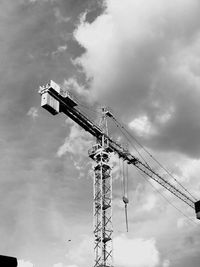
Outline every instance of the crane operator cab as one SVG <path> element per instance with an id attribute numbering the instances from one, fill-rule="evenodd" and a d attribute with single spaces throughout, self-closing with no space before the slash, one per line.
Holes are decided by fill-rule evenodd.
<path id="1" fill-rule="evenodd" d="M 200 220 L 200 200 L 196 202 L 195 201 L 195 206 L 196 218 Z"/>

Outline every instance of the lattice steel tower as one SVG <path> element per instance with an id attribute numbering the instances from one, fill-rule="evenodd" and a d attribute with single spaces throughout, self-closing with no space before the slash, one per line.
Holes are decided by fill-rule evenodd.
<path id="1" fill-rule="evenodd" d="M 93 222 L 94 244 L 94 256 L 95 260 L 94 267 L 109 267 L 113 266 L 112 251 L 113 251 L 112 240 L 113 227 L 112 226 L 112 169 L 110 163 L 110 152 L 109 148 L 108 139 L 105 137 L 108 136 L 108 131 L 107 127 L 106 114 L 110 114 L 103 107 L 102 112 L 102 118 L 100 124 L 105 135 L 102 136 L 101 140 L 97 139 L 97 144 L 93 146 L 91 150 L 89 150 L 89 156 L 95 161 L 94 172 L 94 176 L 93 201 Z"/>

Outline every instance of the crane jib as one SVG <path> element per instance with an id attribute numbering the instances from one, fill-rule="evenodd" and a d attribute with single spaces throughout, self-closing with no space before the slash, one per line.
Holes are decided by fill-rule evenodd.
<path id="1" fill-rule="evenodd" d="M 65 113 L 69 117 L 98 140 L 101 141 L 103 135 L 108 141 L 108 148 L 109 152 L 113 152 L 117 154 L 121 158 L 129 164 L 133 165 L 149 177 L 157 182 L 181 200 L 194 209 L 195 209 L 197 218 L 200 219 L 200 201 L 195 202 L 184 192 L 173 185 L 167 180 L 154 171 L 151 167 L 140 160 L 133 155 L 119 143 L 112 139 L 112 137 L 105 134 L 102 129 L 91 120 L 78 109 L 78 104 L 74 97 L 67 91 L 63 92 L 59 85 L 58 85 L 51 80 L 47 85 L 40 88 L 39 93 L 43 96 L 42 98 L 41 106 L 46 109 L 52 114 L 55 115 L 61 112 Z M 45 94 L 45 98 L 43 95 Z"/>

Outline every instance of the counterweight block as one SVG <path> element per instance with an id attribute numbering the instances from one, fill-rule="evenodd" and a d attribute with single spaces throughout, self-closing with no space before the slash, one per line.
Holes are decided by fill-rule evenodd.
<path id="1" fill-rule="evenodd" d="M 57 100 L 47 92 L 46 92 L 42 94 L 41 101 L 41 107 L 42 107 L 48 111 L 53 115 L 55 115 L 59 113 L 60 104 L 58 100 Z"/>

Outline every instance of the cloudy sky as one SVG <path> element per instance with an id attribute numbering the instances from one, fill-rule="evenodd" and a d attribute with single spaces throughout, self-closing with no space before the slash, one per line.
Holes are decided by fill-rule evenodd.
<path id="1" fill-rule="evenodd" d="M 95 141 L 64 115 L 60 114 L 55 117 L 40 107 L 40 96 L 37 92 L 39 87 L 51 79 L 71 91 L 86 105 L 94 109 L 102 104 L 110 107 L 136 138 L 198 199 L 200 195 L 200 57 L 200 0 L 98 0 L 0 0 L 0 134 L 0 237 L 0 254 L 18 257 L 20 267 L 84 267 L 93 265 L 92 216 L 92 163 L 87 156 L 87 151 Z M 121 198 L 120 178 L 116 161 L 114 160 L 113 201 L 114 251 L 114 265 L 122 267 L 200 267 L 200 226 L 192 209 L 166 192 L 154 183 L 153 187 L 133 168 L 129 168 L 129 232 L 126 233 L 123 204 Z M 111 124 L 111 133 L 120 140 L 120 136 Z M 160 171 L 157 165 L 148 158 L 153 167 Z M 183 214 L 173 207 L 169 202 L 176 206 Z"/>

